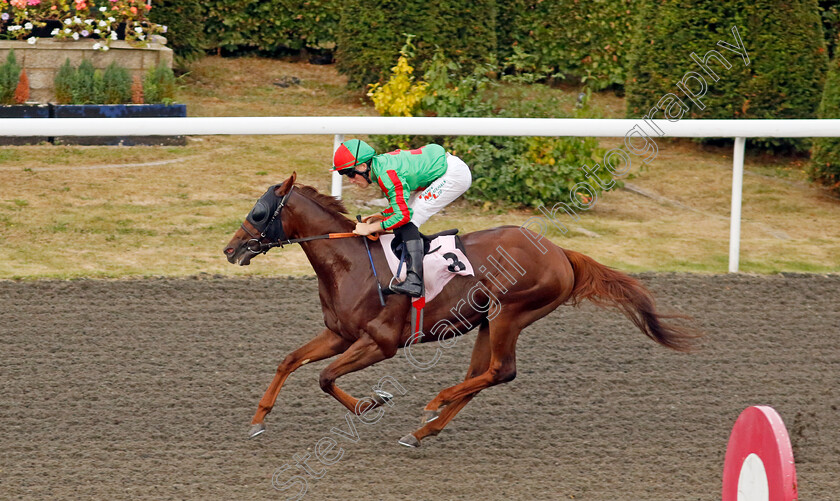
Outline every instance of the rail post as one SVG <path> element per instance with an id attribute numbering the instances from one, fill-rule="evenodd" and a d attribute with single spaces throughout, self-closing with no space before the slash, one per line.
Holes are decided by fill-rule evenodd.
<path id="1" fill-rule="evenodd" d="M 337 198 L 341 199 L 342 195 L 342 182 L 341 175 L 339 175 L 337 171 L 333 171 L 332 174 L 331 195 Z M 344 134 L 335 134 L 334 136 L 333 151 L 333 155 L 344 140 Z M 332 161 L 332 158 L 329 160 Z"/>
<path id="2" fill-rule="evenodd" d="M 736 137 L 734 145 L 733 164 L 733 173 L 731 207 L 730 238 L 729 257 L 729 273 L 737 273 L 739 269 L 740 234 L 741 220 L 742 193 L 745 145 L 745 137 Z"/>

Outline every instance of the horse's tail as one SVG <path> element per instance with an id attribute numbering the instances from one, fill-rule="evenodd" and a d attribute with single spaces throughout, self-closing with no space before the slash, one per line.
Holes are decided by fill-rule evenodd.
<path id="1" fill-rule="evenodd" d="M 691 351 L 692 341 L 700 335 L 692 329 L 665 323 L 663 319 L 675 318 L 690 319 L 684 315 L 664 315 L 657 312 L 652 294 L 635 278 L 601 264 L 589 257 L 580 253 L 563 249 L 573 268 L 575 281 L 571 296 L 572 304 L 577 305 L 580 301 L 587 299 L 602 307 L 611 306 L 618 308 L 645 334 L 656 342 L 678 351 Z"/>

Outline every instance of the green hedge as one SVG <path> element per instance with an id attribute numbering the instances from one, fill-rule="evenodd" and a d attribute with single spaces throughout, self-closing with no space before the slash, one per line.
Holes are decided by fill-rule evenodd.
<path id="1" fill-rule="evenodd" d="M 557 78 L 583 80 L 595 90 L 624 85 L 628 63 L 633 20 L 640 3 L 629 0 L 512 0 L 499 3 L 498 33 L 499 60 L 507 74 L 525 74 L 539 78 L 553 75 Z"/>
<path id="2" fill-rule="evenodd" d="M 229 0 L 210 0 L 204 3 L 206 19 L 205 28 L 206 43 L 209 48 L 221 48 L 232 50 L 244 47 L 249 47 L 267 51 L 275 51 L 282 48 L 295 50 L 328 46 L 334 42 L 338 19 L 340 2 L 336 0 L 309 0 L 304 2 L 287 0 L 249 0 L 244 2 Z"/>
<path id="3" fill-rule="evenodd" d="M 252 48 L 269 51 L 337 46 L 339 70 L 348 76 L 351 86 L 358 87 L 381 80 L 387 73 L 407 32 L 416 35 L 417 55 L 420 61 L 429 59 L 437 46 L 443 47 L 447 57 L 461 64 L 467 73 L 482 64 L 498 62 L 505 73 L 542 80 L 552 75 L 587 81 L 596 89 L 623 85 L 627 66 L 631 21 L 638 7 L 632 0 L 509 0 L 404 1 L 312 0 L 303 3 L 287 0 L 249 1 L 213 0 L 202 3 L 201 12 L 196 12 L 190 3 L 182 5 L 166 0 L 154 14 L 154 20 L 170 27 L 170 37 L 178 53 L 188 57 L 199 48 L 234 50 Z M 196 19 L 204 24 L 204 39 L 195 31 Z"/>
<path id="4" fill-rule="evenodd" d="M 348 76 L 350 86 L 358 87 L 382 80 L 397 59 L 399 47 L 403 45 L 406 33 L 417 35 L 415 39 L 417 62 L 430 59 L 437 46 L 441 47 L 447 57 L 460 64 L 467 73 L 482 64 L 494 62 L 496 50 L 496 0 L 476 0 L 432 1 L 407 0 L 400 2 L 389 0 L 364 1 L 358 0 L 348 0 L 341 3 L 341 14 L 336 37 L 338 70 Z"/>
<path id="5" fill-rule="evenodd" d="M 829 57 L 834 57 L 838 41 L 840 38 L 840 6 L 836 0 L 819 0 L 821 15 Z"/>
<path id="6" fill-rule="evenodd" d="M 205 24 L 203 3 L 198 0 L 157 0 L 153 3 L 153 7 L 149 14 L 150 21 L 167 26 L 166 36 L 168 45 L 178 57 L 185 61 L 192 60 L 203 54 L 204 44 L 204 28 Z"/>
<path id="7" fill-rule="evenodd" d="M 632 118 L 643 117 L 668 93 L 675 93 L 689 109 L 683 118 L 757 118 L 761 119 L 814 118 L 820 100 L 827 62 L 824 38 L 816 0 L 802 0 L 784 3 L 772 2 L 699 0 L 689 3 L 679 0 L 644 3 L 640 12 L 627 85 L 627 115 Z M 702 100 L 705 110 L 687 98 L 676 86 L 688 71 L 700 72 L 709 87 Z M 716 81 L 702 71 L 689 55 L 694 52 L 702 59 L 710 50 L 716 50 L 732 65 L 728 70 L 713 60 L 709 66 L 720 78 Z M 748 52 L 750 64 L 746 66 L 742 56 L 716 45 L 719 40 L 735 45 L 731 27 L 735 25 Z M 756 141 L 765 146 L 791 145 L 789 140 Z M 693 88 L 699 88 L 699 80 L 688 84 Z"/>
<path id="8" fill-rule="evenodd" d="M 303 3 L 281 0 L 235 2 L 231 0 L 211 0 L 203 3 L 203 13 L 176 14 L 175 7 L 165 2 L 155 20 L 170 27 L 171 37 L 183 53 L 189 54 L 197 47 L 234 51 L 248 47 L 268 51 L 336 46 L 339 70 L 348 76 L 351 86 L 358 87 L 381 80 L 387 74 L 407 33 L 415 34 L 418 62 L 429 59 L 438 45 L 443 48 L 448 58 L 461 64 L 467 74 L 480 65 L 494 63 L 508 75 L 539 80 L 554 76 L 586 81 L 595 89 L 623 85 L 626 73 L 631 26 L 637 3 L 630 0 L 509 0 L 404 1 L 380 0 L 365 2 L 358 0 L 311 0 Z M 187 20 L 204 18 L 204 41 L 198 39 Z M 187 25 L 175 26 L 179 19 Z"/>
<path id="9" fill-rule="evenodd" d="M 813 142 L 811 170 L 810 172 L 812 179 L 819 181 L 827 185 L 836 193 L 840 195 L 840 138 L 816 138 Z M 840 57 L 836 56 L 831 63 L 818 113 L 818 118 L 840 119 Z"/>

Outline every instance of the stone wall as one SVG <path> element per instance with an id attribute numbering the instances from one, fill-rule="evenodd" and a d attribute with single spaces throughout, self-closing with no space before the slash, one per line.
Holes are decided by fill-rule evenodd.
<path id="1" fill-rule="evenodd" d="M 83 59 L 89 59 L 97 69 L 105 69 L 113 60 L 128 69 L 132 75 L 138 74 L 142 77 L 146 70 L 157 65 L 162 61 L 171 67 L 173 59 L 173 51 L 164 45 L 165 40 L 162 36 L 157 40 L 164 43 L 150 43 L 147 48 L 136 48 L 123 41 L 111 41 L 109 51 L 94 50 L 93 46 L 96 41 L 91 40 L 68 41 L 45 38 L 39 39 L 37 43 L 31 45 L 25 41 L 14 41 L 0 40 L 0 63 L 4 62 L 10 49 L 14 49 L 18 64 L 26 70 L 30 83 L 30 101 L 44 103 L 54 100 L 53 81 L 56 73 L 68 57 L 72 65 L 77 68 Z"/>

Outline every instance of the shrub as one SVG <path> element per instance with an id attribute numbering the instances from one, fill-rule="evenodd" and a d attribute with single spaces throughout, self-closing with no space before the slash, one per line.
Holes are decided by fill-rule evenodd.
<path id="1" fill-rule="evenodd" d="M 613 86 L 624 86 L 632 37 L 632 21 L 637 13 L 639 3 L 628 0 L 511 0 L 499 3 L 498 32 L 499 61 L 507 77 L 530 82 L 553 78 L 580 80 L 597 90 Z"/>
<path id="2" fill-rule="evenodd" d="M 564 138 L 500 136 L 494 137 L 461 136 L 455 137 L 401 136 L 373 136 L 372 141 L 379 151 L 415 147 L 431 142 L 442 144 L 447 150 L 463 159 L 473 170 L 473 186 L 464 196 L 469 200 L 483 202 L 500 201 L 512 205 L 536 207 L 546 203 L 570 202 L 573 195 L 583 201 L 601 191 L 595 182 L 589 184 L 594 188 L 591 192 L 578 194 L 575 185 L 586 180 L 579 166 L 596 163 L 593 159 L 600 152 L 595 138 Z M 508 102 L 506 109 L 494 109 L 494 104 L 488 100 L 486 89 L 492 84 L 479 67 L 467 77 L 458 63 L 448 60 L 440 50 L 427 65 L 421 81 L 426 83 L 425 94 L 415 113 L 427 115 L 464 116 L 556 117 L 558 113 L 551 103 L 543 104 L 531 101 Z M 393 69 L 392 78 L 400 77 L 398 66 Z M 586 113 L 585 108 L 578 113 L 582 116 Z"/>
<path id="3" fill-rule="evenodd" d="M 588 181 L 580 166 L 596 164 L 603 153 L 596 138 L 562 137 L 531 137 L 497 136 L 493 137 L 459 136 L 446 141 L 452 153 L 459 156 L 473 169 L 473 186 L 465 195 L 466 199 L 478 202 L 499 201 L 519 206 L 535 207 L 559 202 L 572 203 L 578 200 L 587 205 L 587 197 L 596 197 L 602 191 L 597 183 L 589 181 L 590 190 L 572 190 L 576 185 Z M 499 109 L 493 116 L 532 118 L 561 118 L 565 115 L 560 113 L 552 102 L 516 101 L 507 104 L 505 109 Z M 588 117 L 589 109 L 585 106 L 576 111 L 575 118 Z"/>
<path id="4" fill-rule="evenodd" d="M 16 104 L 23 104 L 29 99 L 30 91 L 30 86 L 28 77 L 24 68 L 20 74 L 19 81 L 14 93 L 13 99 Z"/>
<path id="5" fill-rule="evenodd" d="M 378 83 L 370 85 L 367 96 L 371 98 L 376 110 L 382 115 L 389 116 L 413 116 L 426 94 L 427 82 L 414 82 L 414 68 L 407 62 L 413 54 L 412 50 L 411 37 L 409 37 L 400 53 L 397 63 L 391 70 L 391 77 L 383 86 Z"/>
<path id="6" fill-rule="evenodd" d="M 459 136 L 450 143 L 452 153 L 459 156 L 473 169 L 473 186 L 465 195 L 466 199 L 479 202 L 501 201 L 516 205 L 533 207 L 560 202 L 571 203 L 573 197 L 584 205 L 601 191 L 596 183 L 588 182 L 590 189 L 574 189 L 577 184 L 588 181 L 580 167 L 585 164 L 590 165 L 598 162 L 594 159 L 598 151 L 598 142 L 593 138 L 511 137 L 503 136 L 491 137 Z"/>
<path id="7" fill-rule="evenodd" d="M 810 175 L 813 180 L 819 181 L 831 188 L 835 193 L 840 194 L 840 138 L 815 138 L 813 142 L 812 159 L 810 170 Z M 818 112 L 818 118 L 836 119 L 840 118 L 840 57 L 836 56 L 831 63 Z"/>
<path id="8" fill-rule="evenodd" d="M 373 97 L 378 103 L 377 111 L 386 116 L 393 116 L 401 112 L 398 116 L 436 116 L 473 117 L 490 116 L 492 106 L 482 98 L 482 92 L 490 82 L 479 67 L 471 76 L 459 76 L 463 71 L 458 63 L 448 60 L 442 51 L 438 51 L 426 65 L 421 79 L 415 81 L 414 85 L 422 90 L 419 102 L 413 99 L 409 107 L 405 95 L 395 92 L 375 94 L 377 90 L 394 86 L 402 77 L 406 67 L 393 66 L 390 78 L 383 86 L 371 85 Z M 373 146 L 379 150 L 408 149 L 414 144 L 424 144 L 433 142 L 444 144 L 448 140 L 443 136 L 387 135 L 372 137 Z M 409 59 L 405 56 L 411 53 L 412 47 L 409 40 L 401 51 L 401 57 L 410 68 Z"/>
<path id="9" fill-rule="evenodd" d="M 149 69 L 145 75 L 143 87 L 144 99 L 147 104 L 171 104 L 174 100 L 176 88 L 174 73 L 167 65 L 162 62 L 157 66 Z"/>
<path id="10" fill-rule="evenodd" d="M 85 59 L 80 64 L 74 75 L 72 89 L 71 87 L 72 104 L 100 104 L 104 102 L 104 84 L 101 72 L 97 71 L 89 60 Z"/>
<path id="11" fill-rule="evenodd" d="M 131 100 L 132 104 L 144 104 L 144 96 L 142 78 L 138 75 L 134 75 L 132 84 L 131 89 Z"/>
<path id="12" fill-rule="evenodd" d="M 457 0 L 449 2 L 436 2 L 433 7 L 421 0 L 408 0 L 398 3 L 386 0 L 367 1 L 359 0 L 348 0 L 341 3 L 341 15 L 336 36 L 338 70 L 347 76 L 350 87 L 359 87 L 385 79 L 397 55 L 395 47 L 399 47 L 407 32 L 417 36 L 415 41 L 417 61 L 429 60 L 439 45 L 447 58 L 459 64 L 464 74 L 470 74 L 475 67 L 495 61 L 496 43 L 496 0 Z"/>
<path id="13" fill-rule="evenodd" d="M 75 79 L 75 71 L 70 62 L 69 58 L 66 58 L 65 62 L 59 69 L 54 79 L 54 90 L 57 103 L 62 104 L 68 104 L 72 102 L 73 98 L 73 93 L 72 91 Z"/>
<path id="14" fill-rule="evenodd" d="M 103 75 L 104 99 L 104 104 L 121 104 L 129 102 L 131 98 L 131 78 L 127 69 L 119 65 L 113 61 L 106 69 Z"/>
<path id="15" fill-rule="evenodd" d="M 17 63 L 14 50 L 10 50 L 7 56 L 6 62 L 0 66 L 0 104 L 13 104 L 14 100 L 14 93 L 18 85 L 21 68 Z"/>
<path id="16" fill-rule="evenodd" d="M 627 113 L 629 117 L 638 118 L 647 114 L 666 93 L 680 93 L 676 85 L 689 70 L 703 73 L 709 88 L 702 100 L 705 110 L 685 98 L 688 111 L 684 118 L 758 118 L 763 119 L 814 118 L 819 103 L 827 61 L 823 36 L 816 0 L 782 3 L 765 2 L 700 0 L 688 3 L 678 0 L 642 3 L 630 64 L 630 73 L 627 85 Z M 716 50 L 732 65 L 728 70 L 715 60 L 710 60 L 709 65 L 720 79 L 714 82 L 689 56 L 693 52 L 702 59 L 710 50 Z M 750 59 L 748 67 L 740 56 L 716 45 L 719 39 L 734 45 L 733 26 L 737 27 Z M 788 139 L 751 141 L 765 147 L 783 147 L 795 144 Z M 697 23 L 699 18 L 710 22 Z"/>
<path id="17" fill-rule="evenodd" d="M 423 79 L 429 86 L 422 102 L 423 113 L 430 116 L 447 116 L 480 117 L 491 116 L 493 112 L 491 103 L 483 97 L 483 93 L 492 82 L 486 75 L 489 71 L 489 66 L 481 66 L 474 68 L 472 73 L 466 75 L 460 64 L 447 58 L 443 51 L 437 51 L 426 65 Z"/>
<path id="18" fill-rule="evenodd" d="M 58 104 L 121 104 L 129 102 L 131 98 L 131 78 L 127 69 L 115 62 L 111 63 L 104 72 L 94 69 L 90 60 L 83 60 L 78 69 L 73 68 L 68 58 L 60 68 L 54 79 L 55 99 Z"/>

